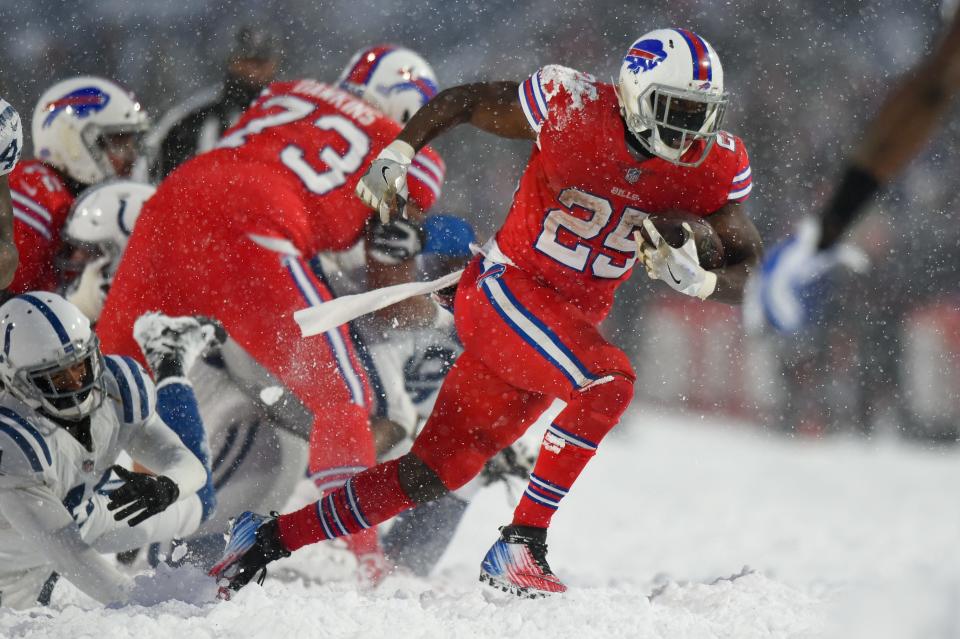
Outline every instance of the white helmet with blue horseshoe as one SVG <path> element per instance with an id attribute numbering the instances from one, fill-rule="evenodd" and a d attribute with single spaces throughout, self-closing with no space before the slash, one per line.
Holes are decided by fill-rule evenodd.
<path id="1" fill-rule="evenodd" d="M 62 232 L 64 240 L 75 246 L 87 248 L 93 256 L 108 258 L 108 263 L 103 271 L 110 277 L 115 273 L 144 203 L 157 191 L 155 186 L 130 180 L 113 180 L 91 187 L 79 195 L 73 205 Z"/>
<path id="2" fill-rule="evenodd" d="M 681 166 L 698 166 L 707 157 L 719 131 L 727 101 L 724 85 L 722 65 L 713 47 L 697 34 L 685 29 L 658 29 L 643 35 L 633 43 L 624 58 L 617 85 L 622 114 L 629 130 L 649 153 Z"/>
<path id="3" fill-rule="evenodd" d="M 338 80 L 339 87 L 368 102 L 399 123 L 404 124 L 424 105 L 438 93 L 437 78 L 431 66 L 422 56 L 408 49 L 391 45 L 378 45 L 363 49 L 354 55 Z"/>
<path id="4" fill-rule="evenodd" d="M 0 379 L 7 391 L 28 405 L 53 418 L 74 421 L 83 419 L 99 406 L 104 396 L 101 382 L 104 365 L 97 338 L 87 318 L 80 310 L 60 296 L 50 292 L 31 292 L 11 298 L 0 307 Z"/>

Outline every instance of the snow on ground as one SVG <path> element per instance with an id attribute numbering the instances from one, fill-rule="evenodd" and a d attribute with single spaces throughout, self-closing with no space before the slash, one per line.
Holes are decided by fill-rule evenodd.
<path id="1" fill-rule="evenodd" d="M 359 590 L 343 573 L 343 555 L 324 547 L 309 548 L 287 561 L 287 578 L 244 590 L 228 603 L 203 603 L 210 593 L 199 575 L 163 574 L 164 593 L 177 592 L 185 601 L 105 610 L 89 607 L 77 594 L 60 593 L 53 608 L 21 612 L 0 611 L 0 638 L 58 638 L 357 637 L 605 637 L 960 637 L 960 450 L 927 450 L 890 441 L 870 442 L 857 439 L 793 440 L 729 421 L 636 408 L 610 438 L 556 516 L 550 539 L 550 564 L 572 588 L 565 597 L 523 602 L 483 588 L 477 581 L 479 561 L 513 510 L 502 488 L 487 490 L 477 498 L 432 580 L 393 576 L 373 592 Z M 340 573 L 341 579 L 319 583 L 322 575 Z"/>

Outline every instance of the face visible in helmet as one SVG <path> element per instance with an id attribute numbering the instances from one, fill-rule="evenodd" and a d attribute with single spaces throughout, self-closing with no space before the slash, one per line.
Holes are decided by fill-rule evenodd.
<path id="1" fill-rule="evenodd" d="M 117 177 L 129 177 L 140 154 L 142 132 L 124 132 L 101 135 L 97 140 L 97 144 L 113 171 L 113 175 Z"/>

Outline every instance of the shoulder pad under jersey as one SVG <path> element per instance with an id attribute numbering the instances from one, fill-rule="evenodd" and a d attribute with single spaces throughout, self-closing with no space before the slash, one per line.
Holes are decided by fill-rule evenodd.
<path id="1" fill-rule="evenodd" d="M 106 355 L 104 359 L 106 367 L 104 374 L 104 381 L 108 397 L 113 401 L 118 416 L 125 425 L 143 422 L 154 413 L 156 402 L 156 390 L 154 382 L 139 363 L 129 356 Z"/>
<path id="2" fill-rule="evenodd" d="M 47 442 L 33 421 L 7 406 L 0 405 L 0 488 L 19 488 L 42 483 L 44 474 L 52 465 L 51 451 Z"/>

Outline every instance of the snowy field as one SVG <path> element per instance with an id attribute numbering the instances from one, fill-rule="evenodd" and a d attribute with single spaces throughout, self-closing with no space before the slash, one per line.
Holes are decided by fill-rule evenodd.
<path id="1" fill-rule="evenodd" d="M 667 637 L 960 637 L 960 454 L 955 450 L 925 450 L 889 441 L 865 442 L 860 440 L 792 441 L 741 424 L 636 409 L 605 444 L 556 517 L 550 540 L 550 564 L 572 588 L 566 597 L 522 602 L 485 589 L 476 581 L 480 560 L 512 510 L 502 487 L 485 491 L 474 503 L 433 580 L 393 576 L 374 591 L 361 591 L 343 574 L 344 554 L 321 547 L 307 549 L 289 560 L 279 579 L 246 589 L 229 602 L 209 603 L 210 589 L 198 574 L 169 574 L 167 590 L 186 600 L 108 610 L 96 609 L 62 588 L 52 609 L 0 613 L 0 637 L 42 639 L 322 637 L 550 637 Z"/>

